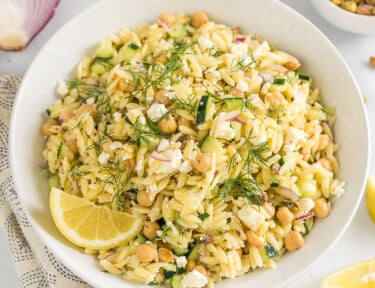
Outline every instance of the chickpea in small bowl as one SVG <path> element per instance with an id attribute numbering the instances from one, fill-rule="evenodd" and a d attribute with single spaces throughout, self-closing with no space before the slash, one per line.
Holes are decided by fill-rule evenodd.
<path id="1" fill-rule="evenodd" d="M 312 0 L 311 3 L 319 14 L 328 22 L 340 29 L 348 32 L 360 34 L 375 34 L 375 16 L 375 5 L 375 0 Z"/>

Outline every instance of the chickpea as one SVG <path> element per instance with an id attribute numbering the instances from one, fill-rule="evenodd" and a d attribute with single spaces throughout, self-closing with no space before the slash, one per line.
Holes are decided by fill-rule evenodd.
<path id="1" fill-rule="evenodd" d="M 71 110 L 67 111 L 64 111 L 59 118 L 60 123 L 61 122 L 65 122 L 71 119 L 74 115 L 73 111 L 69 111 Z"/>
<path id="2" fill-rule="evenodd" d="M 207 276 L 207 271 L 202 265 L 198 265 L 192 270 L 195 270 L 199 272 L 207 278 L 208 274 Z"/>
<path id="3" fill-rule="evenodd" d="M 149 194 L 144 190 L 142 190 L 137 193 L 137 202 L 142 206 L 148 207 L 152 206 L 153 202 L 149 197 Z"/>
<path id="4" fill-rule="evenodd" d="M 292 251 L 296 250 L 300 248 L 304 245 L 304 239 L 302 235 L 298 232 L 296 231 L 292 231 L 288 233 L 284 240 L 285 246 L 288 251 Z"/>
<path id="5" fill-rule="evenodd" d="M 96 112 L 95 107 L 93 105 L 89 104 L 83 104 L 77 109 L 75 113 L 76 117 L 81 117 L 84 113 L 88 113 L 92 116 L 95 116 Z"/>
<path id="6" fill-rule="evenodd" d="M 357 5 L 355 1 L 347 1 L 343 2 L 340 6 L 342 8 L 350 12 L 351 12 L 355 13 L 357 9 Z"/>
<path id="7" fill-rule="evenodd" d="M 181 126 L 181 125 L 183 126 L 192 127 L 192 121 L 182 117 L 180 117 L 177 121 L 178 125 Z"/>
<path id="8" fill-rule="evenodd" d="M 43 135 L 48 137 L 54 134 L 50 129 L 53 126 L 55 126 L 59 124 L 60 123 L 56 120 L 51 118 L 44 123 L 42 127 L 42 131 Z"/>
<path id="9" fill-rule="evenodd" d="M 326 149 L 329 143 L 329 136 L 325 134 L 321 134 L 320 136 L 319 134 L 319 143 L 318 150 L 321 150 L 319 151 Z"/>
<path id="10" fill-rule="evenodd" d="M 171 262 L 173 259 L 173 254 L 171 250 L 164 248 L 159 248 L 158 251 L 159 260 L 163 262 Z"/>
<path id="11" fill-rule="evenodd" d="M 79 149 L 78 150 L 77 140 L 75 139 L 71 139 L 66 141 L 65 142 L 68 147 L 74 154 L 78 153 Z"/>
<path id="12" fill-rule="evenodd" d="M 156 92 L 154 98 L 157 103 L 160 103 L 166 105 L 166 106 L 170 104 L 171 102 L 167 95 L 168 91 L 164 90 L 160 90 Z"/>
<path id="13" fill-rule="evenodd" d="M 132 81 L 129 81 L 125 82 L 125 80 L 120 80 L 118 84 L 118 87 L 121 91 L 126 92 L 133 92 L 135 91 L 135 87 L 133 86 Z"/>
<path id="14" fill-rule="evenodd" d="M 150 262 L 154 260 L 156 256 L 156 251 L 154 247 L 152 245 L 148 244 L 140 244 L 136 249 L 136 254 L 139 261 L 142 262 L 146 263 Z"/>
<path id="15" fill-rule="evenodd" d="M 266 201 L 263 205 L 264 208 L 269 216 L 269 218 L 273 218 L 275 214 L 275 209 L 272 204 L 273 203 L 267 202 Z"/>
<path id="16" fill-rule="evenodd" d="M 194 28 L 198 28 L 200 27 L 209 21 L 209 20 L 208 16 L 204 13 L 200 11 L 196 11 L 198 12 L 193 13 L 192 17 L 191 24 Z"/>
<path id="17" fill-rule="evenodd" d="M 319 198 L 315 200 L 315 207 L 314 205 L 313 212 L 314 212 L 316 217 L 321 218 L 325 218 L 330 214 L 331 210 L 331 205 L 327 202 L 325 198 Z"/>
<path id="18" fill-rule="evenodd" d="M 188 260 L 187 262 L 186 269 L 189 273 L 191 271 L 195 268 L 196 264 L 194 260 Z"/>
<path id="19" fill-rule="evenodd" d="M 277 219 L 278 218 L 282 225 L 284 225 L 284 226 L 290 223 L 294 220 L 294 214 L 286 207 L 283 207 L 279 208 L 276 214 Z"/>
<path id="20" fill-rule="evenodd" d="M 163 132 L 168 134 L 172 134 L 176 132 L 177 128 L 177 123 L 173 116 L 169 116 L 165 117 L 159 121 L 158 126 L 159 130 Z"/>
<path id="21" fill-rule="evenodd" d="M 321 166 L 325 169 L 329 171 L 332 171 L 332 167 L 330 161 L 328 159 L 322 158 L 316 162 L 319 163 L 320 163 Z"/>
<path id="22" fill-rule="evenodd" d="M 150 240 L 153 240 L 156 236 L 156 231 L 160 229 L 160 227 L 158 223 L 156 222 L 146 221 L 144 225 L 143 232 L 144 236 Z"/>
<path id="23" fill-rule="evenodd" d="M 212 165 L 211 153 L 202 153 L 197 155 L 195 160 L 193 164 L 193 167 L 199 171 L 199 172 L 204 173 L 210 170 Z"/>
<path id="24" fill-rule="evenodd" d="M 263 245 L 263 242 L 257 234 L 251 230 L 247 230 L 249 231 L 246 231 L 247 242 L 251 245 L 255 246 L 259 246 Z"/>
<path id="25" fill-rule="evenodd" d="M 175 23 L 176 19 L 175 15 L 171 13 L 163 12 L 165 13 L 163 13 L 159 15 L 159 19 L 169 26 L 173 25 Z"/>
<path id="26" fill-rule="evenodd" d="M 233 87 L 231 87 L 229 93 L 230 91 L 230 95 L 231 94 L 237 98 L 243 98 L 245 97 L 245 93 L 237 88 Z"/>

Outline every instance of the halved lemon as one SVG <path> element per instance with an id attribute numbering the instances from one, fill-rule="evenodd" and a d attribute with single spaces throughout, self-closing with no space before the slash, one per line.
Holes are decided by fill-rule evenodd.
<path id="1" fill-rule="evenodd" d="M 366 203 L 368 212 L 372 220 L 375 222 L 375 178 L 371 176 L 368 179 L 366 189 Z"/>
<path id="2" fill-rule="evenodd" d="M 375 259 L 370 259 L 342 269 L 324 278 L 320 285 L 320 288 L 375 288 Z"/>
<path id="3" fill-rule="evenodd" d="M 70 241 L 76 245 L 81 247 L 93 249 L 109 249 L 123 244 L 135 236 L 141 229 L 144 218 L 121 212 L 114 211 L 105 206 L 95 204 L 86 199 L 69 194 L 57 188 L 52 188 L 50 195 L 50 208 L 53 219 L 59 231 Z"/>

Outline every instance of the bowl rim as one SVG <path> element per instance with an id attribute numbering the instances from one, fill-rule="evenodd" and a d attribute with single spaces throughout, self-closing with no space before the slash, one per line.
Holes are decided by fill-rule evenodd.
<path id="1" fill-rule="evenodd" d="M 25 203 L 19 195 L 19 181 L 23 181 L 17 176 L 21 176 L 16 172 L 15 156 L 14 152 L 16 139 L 15 126 L 16 119 L 22 97 L 25 93 L 26 86 L 33 66 L 38 62 L 49 46 L 61 33 L 67 26 L 71 26 L 81 18 L 88 15 L 107 3 L 111 2 L 111 0 L 100 0 L 86 8 L 64 23 L 48 40 L 42 47 L 34 58 L 23 77 L 20 85 L 15 97 L 11 115 L 9 130 L 9 155 L 11 172 L 15 189 L 20 199 L 20 204 L 33 230 L 41 241 L 44 244 L 52 251 L 56 258 L 75 274 L 89 284 L 93 285 L 97 284 L 92 278 L 80 271 L 76 271 L 70 262 L 63 261 L 60 256 L 46 239 L 45 235 L 49 233 L 44 232 L 34 220 L 30 212 Z M 362 181 L 361 190 L 352 210 L 349 215 L 345 224 L 341 228 L 340 233 L 336 234 L 333 240 L 330 244 L 320 251 L 319 255 L 317 256 L 305 266 L 292 276 L 280 283 L 280 287 L 284 287 L 294 281 L 307 271 L 331 249 L 341 238 L 351 223 L 358 209 L 364 193 L 366 182 L 369 172 L 371 148 L 370 141 L 371 142 L 368 118 L 362 97 L 361 100 L 361 107 L 364 119 L 366 130 L 365 134 L 367 139 L 366 148 L 366 153 L 367 157 L 366 161 L 365 174 Z M 328 38 L 317 26 L 304 16 L 293 8 L 286 4 L 280 1 L 276 1 L 268 0 L 275 4 L 293 14 L 305 22 L 315 30 L 333 50 L 344 66 L 350 76 L 359 95 L 361 95 L 359 86 L 351 70 L 343 57 L 339 51 Z M 349 14 L 355 14 L 346 11 L 345 12 Z"/>

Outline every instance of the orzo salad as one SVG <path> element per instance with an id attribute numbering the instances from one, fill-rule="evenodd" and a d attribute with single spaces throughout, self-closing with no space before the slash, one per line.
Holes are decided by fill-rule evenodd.
<path id="1" fill-rule="evenodd" d="M 323 106 L 319 89 L 312 86 L 312 77 L 300 72 L 301 64 L 299 60 L 256 35 L 244 33 L 237 28 L 213 22 L 203 11 L 191 15 L 164 13 L 152 24 L 144 24 L 132 30 L 126 28 L 100 42 L 93 53 L 80 61 L 73 79 L 57 84 L 57 93 L 62 98 L 47 110 L 49 118 L 41 128 L 47 141 L 43 154 L 51 188 L 86 200 L 96 207 L 105 207 L 117 215 L 128 214 L 140 221 L 138 232 L 105 249 L 84 245 L 85 252 L 96 256 L 102 270 L 130 280 L 152 285 L 170 285 L 174 287 L 213 287 L 216 282 L 246 274 L 260 268 L 273 268 L 284 253 L 302 248 L 317 218 L 326 218 L 332 209 L 331 198 L 344 193 L 344 182 L 336 178 L 339 167 L 335 154 L 338 148 L 333 139 L 334 109 Z M 99 226 L 98 231 L 107 229 Z"/>

